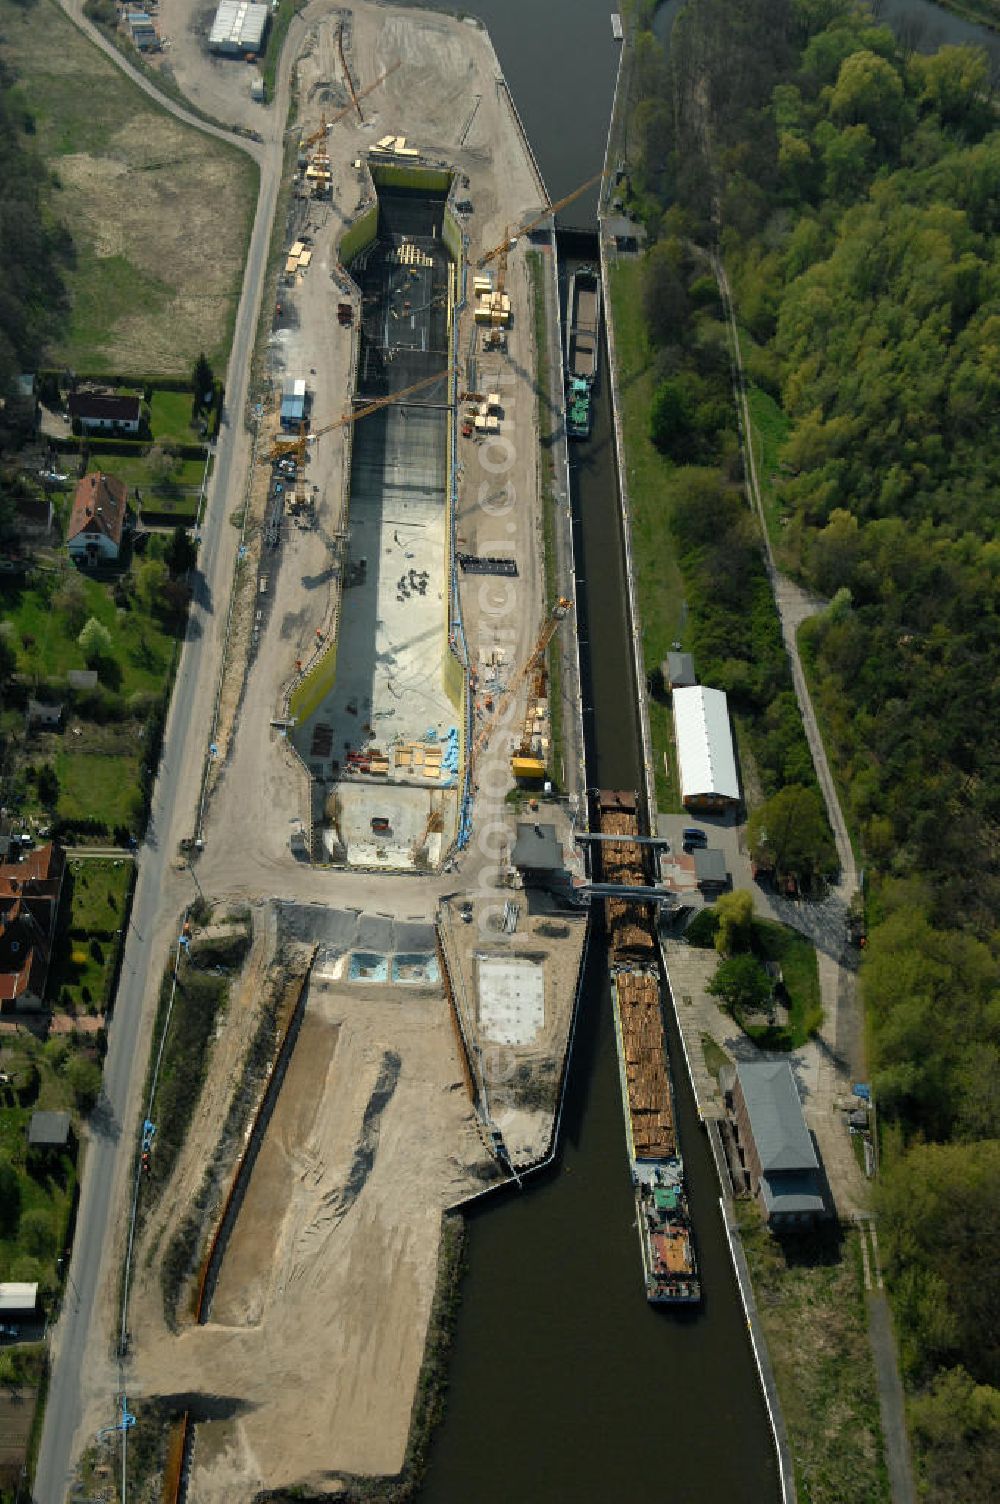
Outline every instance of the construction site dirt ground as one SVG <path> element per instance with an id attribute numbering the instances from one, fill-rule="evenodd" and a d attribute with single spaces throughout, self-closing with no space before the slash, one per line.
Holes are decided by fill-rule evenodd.
<path id="1" fill-rule="evenodd" d="M 138 1338 L 129 1391 L 147 1398 L 184 1394 L 232 1401 L 233 1417 L 199 1426 L 190 1496 L 203 1502 L 248 1497 L 257 1489 L 306 1484 L 329 1486 L 331 1473 L 394 1474 L 402 1464 L 435 1283 L 441 1212 L 476 1189 L 492 1173 L 466 1092 L 446 1004 L 437 987 L 331 984 L 318 969 L 310 980 L 300 1032 L 224 1258 L 207 1325 L 194 1326 L 182 1301 L 182 1330 L 175 1336 L 164 1325 L 158 1256 L 188 1206 L 218 1138 L 241 1062 L 226 1040 L 249 1033 L 237 1023 L 216 1040 L 209 1076 L 178 1169 L 139 1248 L 131 1319 Z M 271 909 L 258 916 L 258 935 L 232 1011 L 256 1020 L 266 951 L 275 939 Z M 285 936 L 286 957 L 302 951 Z"/>
<path id="2" fill-rule="evenodd" d="M 318 938 L 333 905 L 428 921 L 445 892 L 479 880 L 476 854 L 461 874 L 377 878 L 318 869 L 296 860 L 295 841 L 311 819 L 310 782 L 278 727 L 286 687 L 335 619 L 348 480 L 345 429 L 335 429 L 310 446 L 300 482 L 312 506 L 282 521 L 277 541 L 265 536 L 270 468 L 259 463 L 252 486 L 247 554 L 239 570 L 231 648 L 197 878 L 209 899 L 242 900 L 253 912 L 255 936 L 241 986 L 234 988 L 172 1184 L 143 1237 L 130 1313 L 129 1392 L 138 1396 L 226 1396 L 233 1415 L 199 1425 L 190 1497 L 203 1501 L 246 1499 L 261 1487 L 333 1487 L 335 1473 L 394 1474 L 403 1462 L 438 1265 L 441 1211 L 496 1177 L 466 1091 L 454 1028 L 441 987 L 349 983 L 347 967 L 319 965 L 310 983 L 303 1025 L 225 1257 L 208 1325 L 195 1327 L 182 1296 L 177 1336 L 164 1324 L 159 1259 L 197 1193 L 206 1163 L 217 1149 L 228 1103 L 276 962 Z M 309 236 L 312 263 L 281 288 L 267 352 L 273 393 L 259 436 L 265 451 L 277 429 L 276 399 L 284 380 L 302 376 L 313 393 L 311 423 L 315 431 L 350 409 L 354 335 L 337 322 L 339 236 L 358 208 L 357 156 L 390 130 L 467 177 L 472 262 L 545 204 L 497 76 L 500 71 L 487 34 L 475 25 L 424 12 L 360 5 L 352 8 L 349 59 L 361 88 L 399 60 L 400 67 L 365 100 L 365 126 L 346 116 L 327 138 L 334 176 L 331 201 L 297 201 L 287 240 Z M 460 325 L 464 383 L 502 393 L 504 445 L 498 452 L 461 440 L 458 479 L 461 548 L 514 554 L 520 573 L 512 580 L 469 579 L 462 597 L 472 662 L 500 646 L 506 672 L 526 658 L 543 614 L 531 291 L 522 243 L 511 253 L 508 286 L 514 312 L 507 353 L 483 358 L 469 309 Z M 544 1030 L 517 1064 L 537 1065 L 548 1050 L 547 1082 L 558 1078 L 585 929 L 582 918 L 567 939 L 530 935 L 532 951 L 563 946 Z M 332 16 L 308 32 L 298 80 L 302 129 L 315 128 L 334 64 Z M 484 822 L 499 819 L 512 841 L 517 812 L 503 800 L 511 784 L 509 730 L 504 729 L 477 764 Z M 287 952 L 267 902 L 276 895 L 295 899 L 310 920 Z M 544 1145 L 552 1122 L 527 1110 L 515 1124 L 525 1158 Z M 401 930 L 389 951 L 406 954 L 410 937 Z M 353 943 L 376 933 L 373 914 Z"/>
<path id="3" fill-rule="evenodd" d="M 338 325 L 335 304 L 344 294 L 337 282 L 337 241 L 358 207 L 361 185 L 354 161 L 392 128 L 429 159 L 446 162 L 468 178 L 470 260 L 499 244 L 508 225 L 524 222 L 545 203 L 508 105 L 495 86 L 498 67 L 488 35 L 478 27 L 423 12 L 359 5 L 352 9 L 348 59 L 361 88 L 400 64 L 364 101 L 365 125 L 349 114 L 326 138 L 334 177 L 330 201 L 301 200 L 288 237 L 311 240 L 312 264 L 281 289 L 267 356 L 275 397 L 262 426 L 262 449 L 277 431 L 276 400 L 283 380 L 303 377 L 313 395 L 310 423 L 315 431 L 350 409 L 353 332 Z M 253 496 L 255 512 L 235 615 L 238 632 L 224 693 L 217 789 L 211 800 L 203 866 L 210 881 L 288 864 L 290 836 L 308 827 L 312 816 L 307 777 L 280 732 L 270 726 L 299 662 L 306 666 L 333 621 L 340 584 L 338 562 L 349 480 L 344 429 L 335 429 L 310 446 L 302 482 L 313 505 L 310 514 L 283 522 L 278 546 L 269 550 L 257 536 L 266 503 L 266 467 L 259 463 Z M 500 581 L 471 577 L 461 592 L 466 634 L 473 663 L 498 647 L 508 671 L 528 654 L 543 612 L 534 384 L 534 330 L 530 289 L 523 244 L 511 253 L 508 284 L 513 310 L 508 353 L 483 356 L 469 307 L 459 328 L 469 376 L 503 395 L 503 448 L 489 453 L 474 440 L 459 440 L 459 548 L 495 553 L 497 538 L 518 563 L 518 578 Z M 333 16 L 308 29 L 297 73 L 301 129 L 315 129 L 326 93 L 338 78 Z M 244 683 L 245 656 L 256 612 L 263 607 L 263 623 Z M 269 569 L 267 599 L 257 599 L 260 550 Z M 246 822 L 241 813 L 248 808 L 268 811 L 267 821 Z M 224 866 L 211 849 L 220 831 L 225 830 Z M 427 591 L 446 595 L 442 552 L 440 576 Z M 501 771 L 511 743 L 501 738 Z"/>

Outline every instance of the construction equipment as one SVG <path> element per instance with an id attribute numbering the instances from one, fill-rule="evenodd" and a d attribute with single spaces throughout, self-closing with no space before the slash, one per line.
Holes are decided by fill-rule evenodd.
<path id="1" fill-rule="evenodd" d="M 593 176 L 569 194 L 548 205 L 539 213 L 519 227 L 512 236 L 508 227 L 501 242 L 483 255 L 478 264 L 480 269 L 495 261 L 497 270 L 495 288 L 481 299 L 476 316 L 478 322 L 489 322 L 490 331 L 485 343 L 486 349 L 503 349 L 505 344 L 504 330 L 510 319 L 510 300 L 506 293 L 506 282 L 509 250 L 518 237 L 528 232 L 545 219 L 567 206 L 607 174 L 603 172 Z"/>
<path id="2" fill-rule="evenodd" d="M 319 128 L 300 141 L 300 151 L 307 151 L 329 133 L 333 126 L 358 107 L 352 97 L 353 101 L 328 119 L 324 110 Z M 401 66 L 401 61 L 397 60 L 371 83 L 355 94 L 357 102 L 365 98 L 378 87 Z"/>
<path id="3" fill-rule="evenodd" d="M 481 268 L 502 257 L 505 266 L 507 254 L 513 241 L 527 233 L 549 216 L 558 212 L 574 201 L 591 187 L 609 174 L 606 170 L 590 178 L 573 191 L 556 201 L 549 204 L 531 219 L 519 226 L 512 235 L 508 232 L 500 243 L 484 254 L 477 264 Z"/>
<path id="4" fill-rule="evenodd" d="M 386 407 L 395 404 L 450 375 L 453 368 L 449 367 L 396 392 L 391 393 L 344 414 L 310 434 L 306 433 L 303 426 L 295 439 L 276 439 L 267 455 L 270 462 L 294 456 L 300 465 L 304 462 L 307 446 L 334 429 L 353 423 Z"/>
<path id="5" fill-rule="evenodd" d="M 358 95 L 356 91 L 351 73 L 346 60 L 343 43 L 343 24 L 338 28 L 337 37 L 338 49 L 342 66 L 358 116 L 360 124 L 365 124 Z"/>
<path id="6" fill-rule="evenodd" d="M 511 762 L 512 773 L 516 779 L 534 781 L 544 777 L 546 770 L 545 748 L 543 743 L 535 750 L 535 737 L 541 735 L 539 724 L 546 716 L 547 670 L 543 659 L 537 663 L 532 676 L 520 741 L 512 753 Z"/>
<path id="7" fill-rule="evenodd" d="M 498 724 L 508 711 L 525 678 L 540 665 L 547 649 L 559 626 L 572 609 L 572 601 L 562 596 L 557 601 L 545 621 L 529 655 L 513 674 L 504 692 L 499 698 L 492 713 L 484 723 L 474 741 L 470 751 L 470 761 L 473 765 Z"/>
<path id="8" fill-rule="evenodd" d="M 307 151 L 327 135 L 330 125 L 328 124 L 325 111 L 321 115 L 321 122 L 319 127 L 306 137 L 300 139 L 299 149 L 303 152 Z"/>

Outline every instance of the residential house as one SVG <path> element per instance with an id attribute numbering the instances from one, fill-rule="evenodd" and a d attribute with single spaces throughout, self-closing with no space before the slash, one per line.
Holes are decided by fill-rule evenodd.
<path id="1" fill-rule="evenodd" d="M 63 853 L 51 842 L 32 851 L 20 861 L 0 863 L 0 1010 L 29 1011 L 42 1008 L 65 867 Z"/>
<path id="2" fill-rule="evenodd" d="M 78 422 L 85 433 L 108 431 L 127 433 L 139 433 L 141 419 L 141 400 L 139 396 L 84 392 L 76 392 L 70 395 L 67 405 L 70 419 L 74 422 Z"/>
<path id="3" fill-rule="evenodd" d="M 98 471 L 84 476 L 77 487 L 67 534 L 67 547 L 72 558 L 79 563 L 92 565 L 115 562 L 119 556 L 127 515 L 127 487 L 114 477 Z"/>
<path id="4" fill-rule="evenodd" d="M 743 1061 L 721 1078 L 741 1160 L 747 1172 L 750 1192 L 759 1200 L 766 1219 L 772 1228 L 808 1225 L 827 1215 L 819 1159 L 805 1122 L 798 1090 L 788 1061 Z"/>

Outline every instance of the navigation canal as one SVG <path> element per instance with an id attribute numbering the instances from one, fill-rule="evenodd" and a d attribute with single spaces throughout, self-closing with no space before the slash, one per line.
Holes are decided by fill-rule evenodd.
<path id="1" fill-rule="evenodd" d="M 769 1504 L 780 1496 L 772 1440 L 721 1224 L 715 1171 L 696 1114 L 672 1018 L 668 1019 L 682 1145 L 706 1295 L 702 1312 L 677 1315 L 650 1307 L 645 1301 L 629 1180 L 603 942 L 595 930 L 569 1081 L 560 1152 L 552 1172 L 478 1210 L 468 1218 L 468 1267 L 450 1365 L 446 1414 L 433 1442 L 420 1504 L 563 1504 L 653 1494 L 692 1504 Z M 568 192 L 602 166 L 618 58 L 606 0 L 481 1 L 475 8 L 487 26 L 553 200 Z M 583 654 L 589 778 L 600 786 L 636 787 L 640 778 L 637 724 L 624 615 L 624 578 L 605 354 L 591 441 L 572 449 L 579 624 Z M 884 14 L 897 29 L 910 25 L 918 49 L 974 40 L 995 49 L 996 38 L 922 0 L 888 0 Z M 667 36 L 680 0 L 667 0 L 656 16 L 657 34 Z M 572 206 L 575 224 L 593 222 L 595 200 L 589 195 Z M 563 238 L 563 251 L 593 259 L 585 244 Z"/>
<path id="2" fill-rule="evenodd" d="M 634 1496 L 654 1490 L 691 1504 L 726 1498 L 729 1504 L 767 1504 L 778 1497 L 772 1441 L 720 1218 L 715 1174 L 673 1039 L 679 1120 L 706 1298 L 701 1313 L 670 1314 L 645 1302 L 634 1202 L 630 1188 L 603 941 L 595 933 L 572 1064 L 559 1159 L 547 1176 L 475 1212 L 468 1219 L 468 1269 L 451 1360 L 446 1415 L 433 1443 L 422 1504 L 534 1504 Z M 539 12 L 524 0 L 478 7 L 489 28 L 551 195 L 564 194 L 602 165 L 618 55 L 606 9 L 590 0 L 550 0 L 544 28 L 553 45 L 525 45 Z M 640 757 L 623 609 L 624 580 L 605 354 L 591 440 L 572 449 L 578 580 L 578 622 L 583 647 L 589 778 L 605 786 L 637 787 Z M 595 260 L 597 249 L 581 239 L 567 249 Z M 573 219 L 592 218 L 576 204 Z"/>

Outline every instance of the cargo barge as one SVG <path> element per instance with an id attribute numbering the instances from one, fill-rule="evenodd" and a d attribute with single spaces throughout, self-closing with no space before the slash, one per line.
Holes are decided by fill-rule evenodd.
<path id="1" fill-rule="evenodd" d="M 599 364 L 599 334 L 601 299 L 600 275 L 595 267 L 580 267 L 572 275 L 569 286 L 565 342 L 565 368 L 567 407 L 567 433 L 570 438 L 581 439 L 589 437 L 593 421 L 593 390 L 596 383 Z"/>
<path id="2" fill-rule="evenodd" d="M 663 1013 L 663 986 L 654 937 L 654 916 L 651 904 L 615 896 L 605 898 L 605 917 L 610 953 L 609 962 L 627 1150 L 635 1197 L 646 1297 L 652 1304 L 693 1305 L 702 1297 L 679 1143 Z M 596 796 L 595 824 L 600 833 L 624 838 L 599 845 L 602 882 L 640 887 L 649 883 L 643 846 L 627 839 L 641 834 L 636 796 L 632 793 L 601 791 Z"/>

